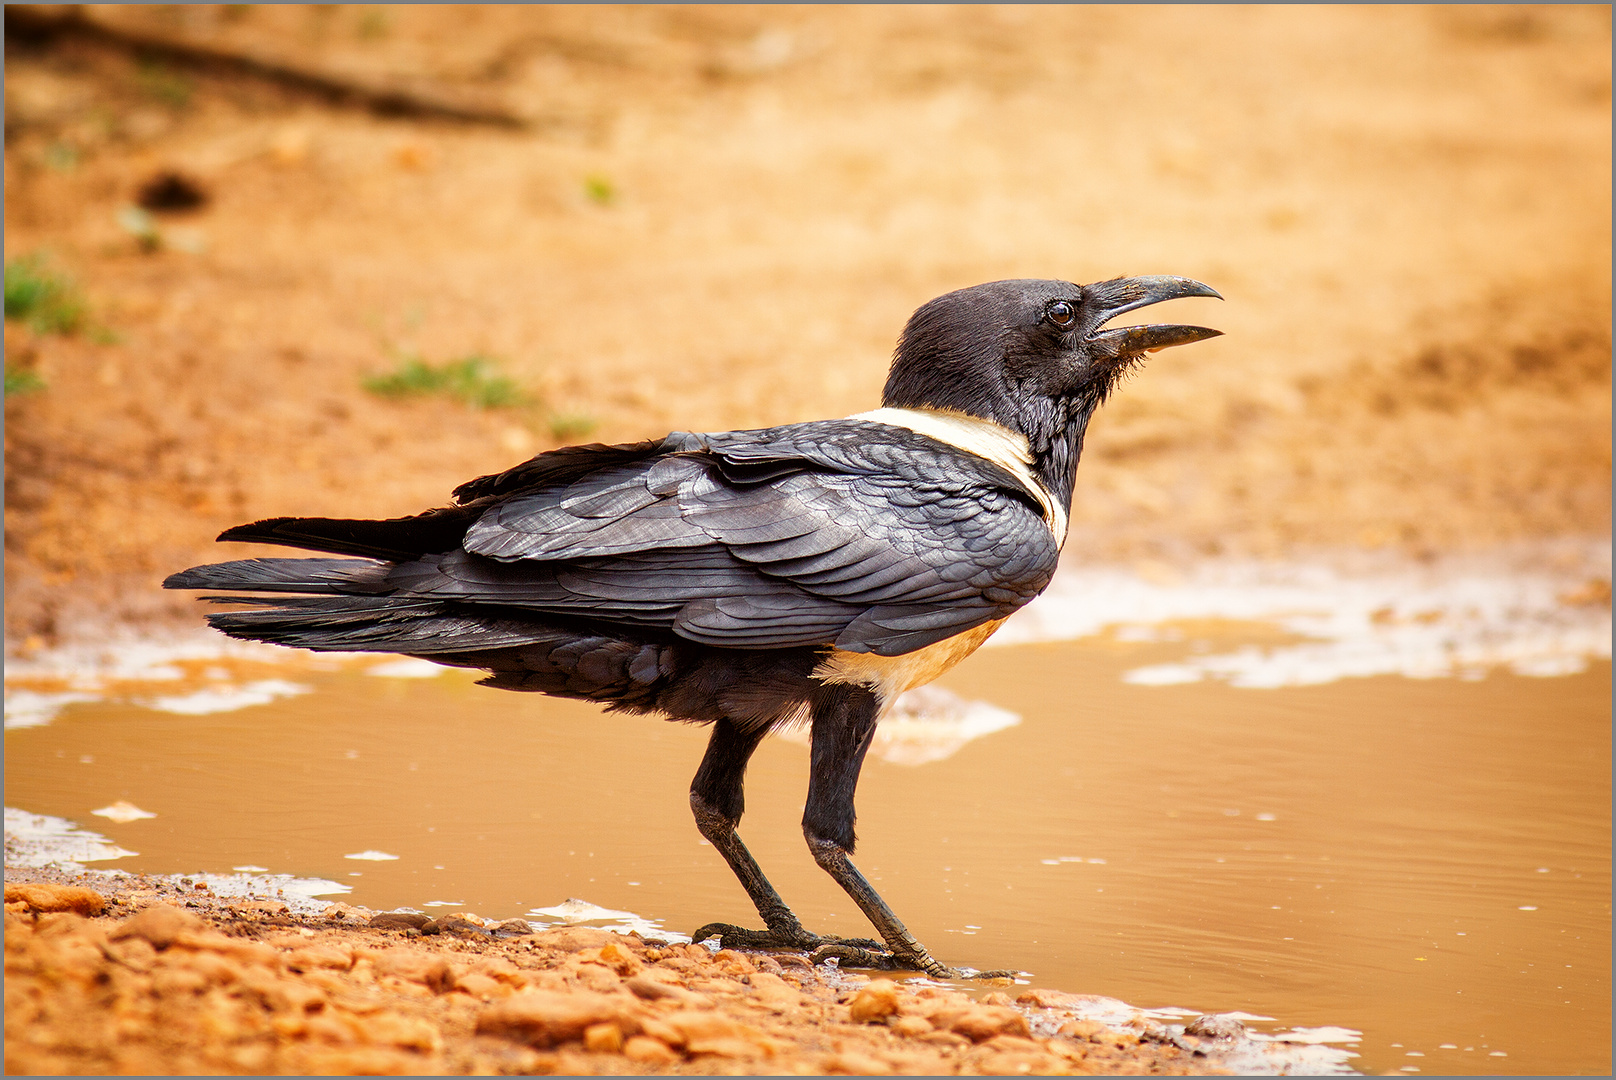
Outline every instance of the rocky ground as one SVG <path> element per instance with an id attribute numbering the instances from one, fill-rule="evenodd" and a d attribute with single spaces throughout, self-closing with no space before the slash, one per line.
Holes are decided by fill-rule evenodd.
<path id="1" fill-rule="evenodd" d="M 797 955 L 719 950 L 579 927 L 534 932 L 518 919 L 492 927 L 473 917 L 379 914 L 337 903 L 310 915 L 272 898 L 223 899 L 183 880 L 7 871 L 5 903 L 5 1062 L 8 1073 L 555 1074 L 1196 1074 L 1277 1070 L 1285 1055 L 1247 1038 L 1237 1020 L 1213 1016 L 1167 1026 L 1141 1016 L 1117 1025 L 1083 1018 L 1097 998 L 1010 986 L 973 995 L 941 985 L 841 973 L 832 965 L 814 967 Z"/>

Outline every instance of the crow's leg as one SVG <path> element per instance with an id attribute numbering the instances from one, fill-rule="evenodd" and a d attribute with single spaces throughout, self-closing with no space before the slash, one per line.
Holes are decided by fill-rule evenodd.
<path id="1" fill-rule="evenodd" d="M 717 935 L 723 947 L 790 948 L 809 950 L 832 944 L 879 949 L 878 943 L 864 939 L 846 939 L 809 933 L 779 896 L 735 830 L 744 812 L 743 780 L 747 763 L 768 729 L 746 730 L 726 719 L 714 724 L 709 746 L 691 786 L 690 803 L 699 831 L 724 857 L 753 902 L 768 929 L 760 932 L 722 923 L 706 924 L 692 936 L 698 942 Z"/>
<path id="2" fill-rule="evenodd" d="M 810 783 L 803 823 L 805 837 L 816 862 L 836 880 L 880 932 L 888 949 L 875 951 L 848 943 L 823 945 L 812 954 L 816 961 L 834 956 L 851 966 L 913 969 L 940 978 L 984 978 L 1016 975 L 1011 971 L 980 972 L 950 968 L 935 959 L 908 930 L 848 858 L 856 845 L 854 796 L 861 767 L 873 739 L 879 712 L 879 700 L 866 688 L 844 684 L 824 685 L 814 699 Z"/>

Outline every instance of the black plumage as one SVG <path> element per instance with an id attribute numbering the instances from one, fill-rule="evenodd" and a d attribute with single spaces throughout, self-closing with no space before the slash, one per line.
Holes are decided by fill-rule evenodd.
<path id="1" fill-rule="evenodd" d="M 904 928 L 847 858 L 855 845 L 853 792 L 879 716 L 898 694 L 945 671 L 1047 586 L 1058 562 L 1075 470 L 1089 417 L 1142 352 L 1215 335 L 1187 325 L 1100 329 L 1119 312 L 1174 297 L 1218 295 L 1204 285 L 1182 278 L 1132 278 L 1082 286 L 1056 281 L 1002 281 L 942 296 L 917 310 L 900 339 L 880 411 L 854 417 L 746 431 L 674 435 L 629 445 L 566 447 L 459 487 L 454 505 L 393 521 L 277 518 L 227 530 L 219 539 L 288 545 L 346 558 L 252 559 L 193 568 L 168 578 L 165 587 L 225 591 L 207 598 L 246 606 L 209 615 L 210 624 L 233 636 L 319 650 L 395 652 L 487 671 L 487 686 L 562 695 L 714 726 L 690 796 L 700 830 L 724 854 L 769 927 L 762 933 L 716 923 L 697 931 L 727 943 L 800 946 L 849 960 L 949 973 Z M 814 855 L 872 919 L 885 943 L 818 937 L 801 928 L 736 835 L 746 761 L 770 728 L 799 719 L 811 723 L 813 748 L 804 830 Z"/>

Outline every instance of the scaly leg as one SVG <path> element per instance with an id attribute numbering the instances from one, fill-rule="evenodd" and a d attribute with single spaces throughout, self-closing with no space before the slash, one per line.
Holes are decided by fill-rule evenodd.
<path id="1" fill-rule="evenodd" d="M 714 725 L 708 748 L 691 786 L 690 802 L 699 831 L 722 854 L 753 902 L 768 929 L 761 932 L 723 923 L 705 924 L 692 937 L 697 942 L 717 935 L 723 947 L 784 948 L 811 950 L 829 945 L 879 949 L 879 943 L 866 939 L 849 939 L 809 933 L 777 893 L 735 830 L 744 812 L 744 774 L 748 761 L 768 729 L 746 730 L 724 719 Z"/>
<path id="2" fill-rule="evenodd" d="M 870 950 L 850 943 L 826 945 L 813 952 L 814 961 L 834 956 L 851 966 L 914 969 L 939 978 L 987 978 L 1017 975 L 1012 971 L 980 972 L 950 968 L 935 959 L 907 929 L 848 858 L 856 845 L 854 796 L 861 767 L 873 739 L 880 706 L 875 694 L 863 687 L 839 684 L 823 686 L 813 701 L 812 753 L 809 792 L 803 820 L 804 834 L 816 862 L 839 883 L 877 929 L 887 944 L 887 950 Z"/>

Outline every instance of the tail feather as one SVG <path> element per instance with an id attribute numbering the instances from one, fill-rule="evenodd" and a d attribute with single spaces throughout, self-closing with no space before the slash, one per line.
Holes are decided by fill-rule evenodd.
<path id="1" fill-rule="evenodd" d="M 442 654 L 528 645 L 548 633 L 533 623 L 437 598 L 400 596 L 384 577 L 391 564 L 373 559 L 274 558 L 242 560 L 194 567 L 166 578 L 165 588 L 277 594 L 264 597 L 218 593 L 201 597 L 211 602 L 244 605 L 249 609 L 209 614 L 209 624 L 233 637 L 322 651 L 372 651 L 414 654 Z"/>
<path id="2" fill-rule="evenodd" d="M 219 535 L 218 540 L 275 544 L 337 554 L 398 561 L 413 558 L 427 552 L 451 550 L 459 547 L 467 529 L 480 511 L 481 507 L 457 506 L 436 509 L 409 517 L 383 520 L 280 517 L 234 527 Z"/>
<path id="3" fill-rule="evenodd" d="M 233 637 L 322 651 L 394 652 L 412 655 L 451 654 L 521 646 L 553 636 L 556 632 L 527 622 L 466 610 L 433 599 L 366 596 L 328 596 L 279 599 L 274 606 L 209 614 L 209 625 Z M 207 599 L 233 603 L 269 603 L 262 599 L 222 596 Z"/>
<path id="4" fill-rule="evenodd" d="M 391 591 L 382 579 L 388 564 L 372 559 L 300 559 L 282 558 L 240 560 L 194 567 L 172 575 L 163 582 L 163 587 L 170 589 L 217 589 L 283 593 L 301 593 L 370 592 Z"/>

